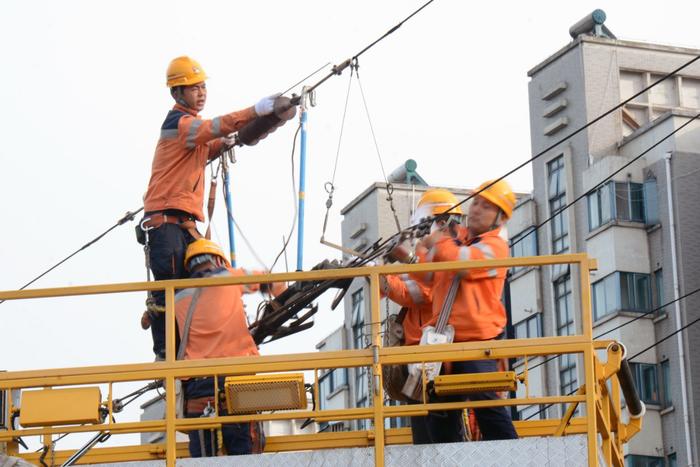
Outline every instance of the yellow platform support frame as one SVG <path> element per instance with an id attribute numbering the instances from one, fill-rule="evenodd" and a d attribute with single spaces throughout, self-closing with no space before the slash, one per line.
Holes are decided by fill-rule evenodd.
<path id="1" fill-rule="evenodd" d="M 158 445 L 93 448 L 80 462 L 118 462 L 165 458 L 168 466 L 174 466 L 176 458 L 187 456 L 186 445 L 176 443 L 175 432 L 216 427 L 233 422 L 314 418 L 320 420 L 370 419 L 374 422 L 371 430 L 270 437 L 265 451 L 285 451 L 348 447 L 374 447 L 375 466 L 384 466 L 384 445 L 411 443 L 410 429 L 385 429 L 385 418 L 425 415 L 429 410 L 438 410 L 540 404 L 571 404 L 564 418 L 514 422 L 520 436 L 556 436 L 570 434 L 587 434 L 588 465 L 597 466 L 601 458 L 606 466 L 624 466 L 622 445 L 641 429 L 641 419 L 632 419 L 627 424 L 622 421 L 619 382 L 616 375 L 621 357 L 621 347 L 613 341 L 593 341 L 589 274 L 597 265 L 585 253 L 493 260 L 383 266 L 277 274 L 116 284 L 0 292 L 0 300 L 11 300 L 164 290 L 166 298 L 166 358 L 164 362 L 6 372 L 0 374 L 0 391 L 11 393 L 19 390 L 108 384 L 106 422 L 87 425 L 49 426 L 0 430 L 0 443 L 6 443 L 8 453 L 36 462 L 39 455 L 35 453 L 20 453 L 16 441 L 18 437 L 39 436 L 49 446 L 54 435 L 81 432 L 139 433 L 165 431 L 166 443 Z M 581 293 L 582 335 L 458 343 L 429 346 L 382 348 L 379 282 L 380 276 L 388 274 L 504 267 L 545 266 L 557 264 L 570 264 L 578 267 Z M 265 356 L 257 356 L 175 361 L 175 334 L 174 289 L 268 282 L 366 277 L 370 280 L 371 327 L 372 345 L 366 349 Z M 562 354 L 578 354 L 583 356 L 584 384 L 575 395 L 565 396 L 525 397 L 492 401 L 458 402 L 391 406 L 385 405 L 382 378 L 382 365 L 438 361 L 457 361 L 474 359 L 529 358 Z M 175 384 L 178 378 L 210 376 L 230 376 L 313 370 L 318 389 L 318 370 L 370 366 L 372 378 L 372 407 L 332 410 L 301 410 L 188 419 L 176 417 Z M 163 380 L 166 394 L 166 415 L 164 420 L 117 422 L 112 419 L 112 384 L 121 382 Z M 572 419 L 573 407 L 585 402 L 585 415 Z M 51 453 L 56 462 L 64 461 L 72 452 L 56 451 Z M 607 349 L 607 361 L 601 361 L 595 353 Z M 12 405 L 12 397 L 8 397 L 11 412 L 17 410 Z M 527 386 L 527 369 L 523 374 Z"/>

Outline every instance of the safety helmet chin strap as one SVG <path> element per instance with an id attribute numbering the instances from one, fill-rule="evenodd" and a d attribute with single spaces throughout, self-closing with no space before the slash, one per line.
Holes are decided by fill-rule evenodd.
<path id="1" fill-rule="evenodd" d="M 171 88 L 171 96 L 175 99 L 176 103 L 177 103 L 185 107 L 190 108 L 190 107 L 185 100 L 183 96 L 184 95 L 183 90 L 183 86 L 175 86 Z"/>
<path id="2" fill-rule="evenodd" d="M 503 212 L 500 208 L 494 220 L 493 224 L 491 226 L 487 231 L 491 231 L 501 227 L 503 222 L 502 221 L 504 214 Z"/>

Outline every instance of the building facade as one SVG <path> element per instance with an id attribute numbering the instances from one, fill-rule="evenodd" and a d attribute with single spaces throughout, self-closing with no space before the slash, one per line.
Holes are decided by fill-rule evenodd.
<path id="1" fill-rule="evenodd" d="M 619 40 L 594 34 L 581 35 L 528 72 L 532 155 L 540 155 L 533 163 L 533 192 L 531 198 L 520 202 L 509 225 L 513 256 L 585 252 L 598 260 L 598 270 L 590 277 L 595 335 L 624 342 L 641 396 L 647 406 L 643 432 L 629 443 L 628 466 L 688 465 L 697 463 L 700 415 L 700 360 L 691 351 L 700 343 L 700 326 L 691 327 L 644 352 L 648 347 L 700 316 L 700 301 L 695 295 L 664 305 L 697 289 L 700 281 L 698 174 L 700 170 L 700 123 L 695 119 L 700 109 L 700 65 L 694 63 L 582 131 L 577 130 L 698 55 L 699 50 Z M 516 337 L 564 335 L 581 332 L 579 272 L 567 267 L 542 267 L 511 271 L 510 286 L 513 330 Z M 583 381 L 581 360 L 575 355 L 550 360 L 530 373 L 530 394 L 569 394 Z M 518 407 L 522 418 L 544 416 L 541 407 Z M 562 407 L 547 407 L 550 416 L 557 416 Z M 548 219 L 548 223 L 535 230 L 535 226 Z M 560 145 L 555 143 L 574 133 Z"/>

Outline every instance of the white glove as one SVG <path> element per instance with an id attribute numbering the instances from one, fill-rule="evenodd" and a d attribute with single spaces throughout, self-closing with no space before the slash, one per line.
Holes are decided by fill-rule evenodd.
<path id="1" fill-rule="evenodd" d="M 272 113 L 274 109 L 274 103 L 277 97 L 278 97 L 282 94 L 278 93 L 271 95 L 263 98 L 255 104 L 255 111 L 258 116 L 264 116 Z"/>
<path id="2" fill-rule="evenodd" d="M 235 133 L 230 133 L 230 134 L 223 137 L 222 136 L 222 140 L 226 147 L 230 147 L 234 146 L 236 142 Z"/>

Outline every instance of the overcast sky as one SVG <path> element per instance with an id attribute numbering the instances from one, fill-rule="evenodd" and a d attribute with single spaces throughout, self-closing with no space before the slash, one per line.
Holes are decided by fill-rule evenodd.
<path id="1" fill-rule="evenodd" d="M 0 236 L 0 256 L 4 263 L 0 290 L 16 289 L 142 205 L 159 128 L 172 102 L 164 82 L 169 60 L 184 53 L 198 59 L 210 77 L 205 119 L 249 106 L 263 96 L 284 90 L 326 62 L 338 63 L 358 52 L 423 3 L 414 1 L 187 2 L 169 1 L 5 1 L 0 16 L 0 40 L 3 60 L 0 95 L 4 110 L 0 118 L 0 191 L 4 223 Z M 409 157 L 418 161 L 418 171 L 431 185 L 472 187 L 530 158 L 527 71 L 569 42 L 568 27 L 597 7 L 606 10 L 607 26 L 620 38 L 694 47 L 700 46 L 697 30 L 698 2 L 683 1 L 663 10 L 658 2 L 473 2 L 438 0 L 360 58 L 360 76 L 387 174 Z M 0 305 L 2 344 L 0 368 L 9 370 L 152 361 L 150 333 L 139 328 L 145 293 L 126 295 L 9 302 Z M 240 148 L 232 172 L 234 213 L 257 253 L 270 266 L 294 217 L 290 160 L 295 119 L 256 146 Z M 305 269 L 325 258 L 339 258 L 339 253 L 319 244 L 326 199 L 323 183 L 331 180 L 349 74 L 329 79 L 318 91 L 318 106 L 309 111 L 306 210 Z M 142 248 L 134 241 L 133 222 L 120 227 L 32 286 L 41 288 L 145 280 Z M 356 82 L 351 90 L 327 238 L 340 243 L 340 209 L 367 186 L 383 179 Z M 320 311 L 314 329 L 260 349 L 262 353 L 305 352 L 342 323 L 342 311 Z M 224 203 L 218 196 L 213 239 L 227 243 Z M 260 267 L 240 236 L 236 236 L 239 266 Z M 528 167 L 508 179 L 517 191 L 531 190 L 531 173 Z M 287 252 L 292 269 L 296 259 L 296 237 Z"/>

